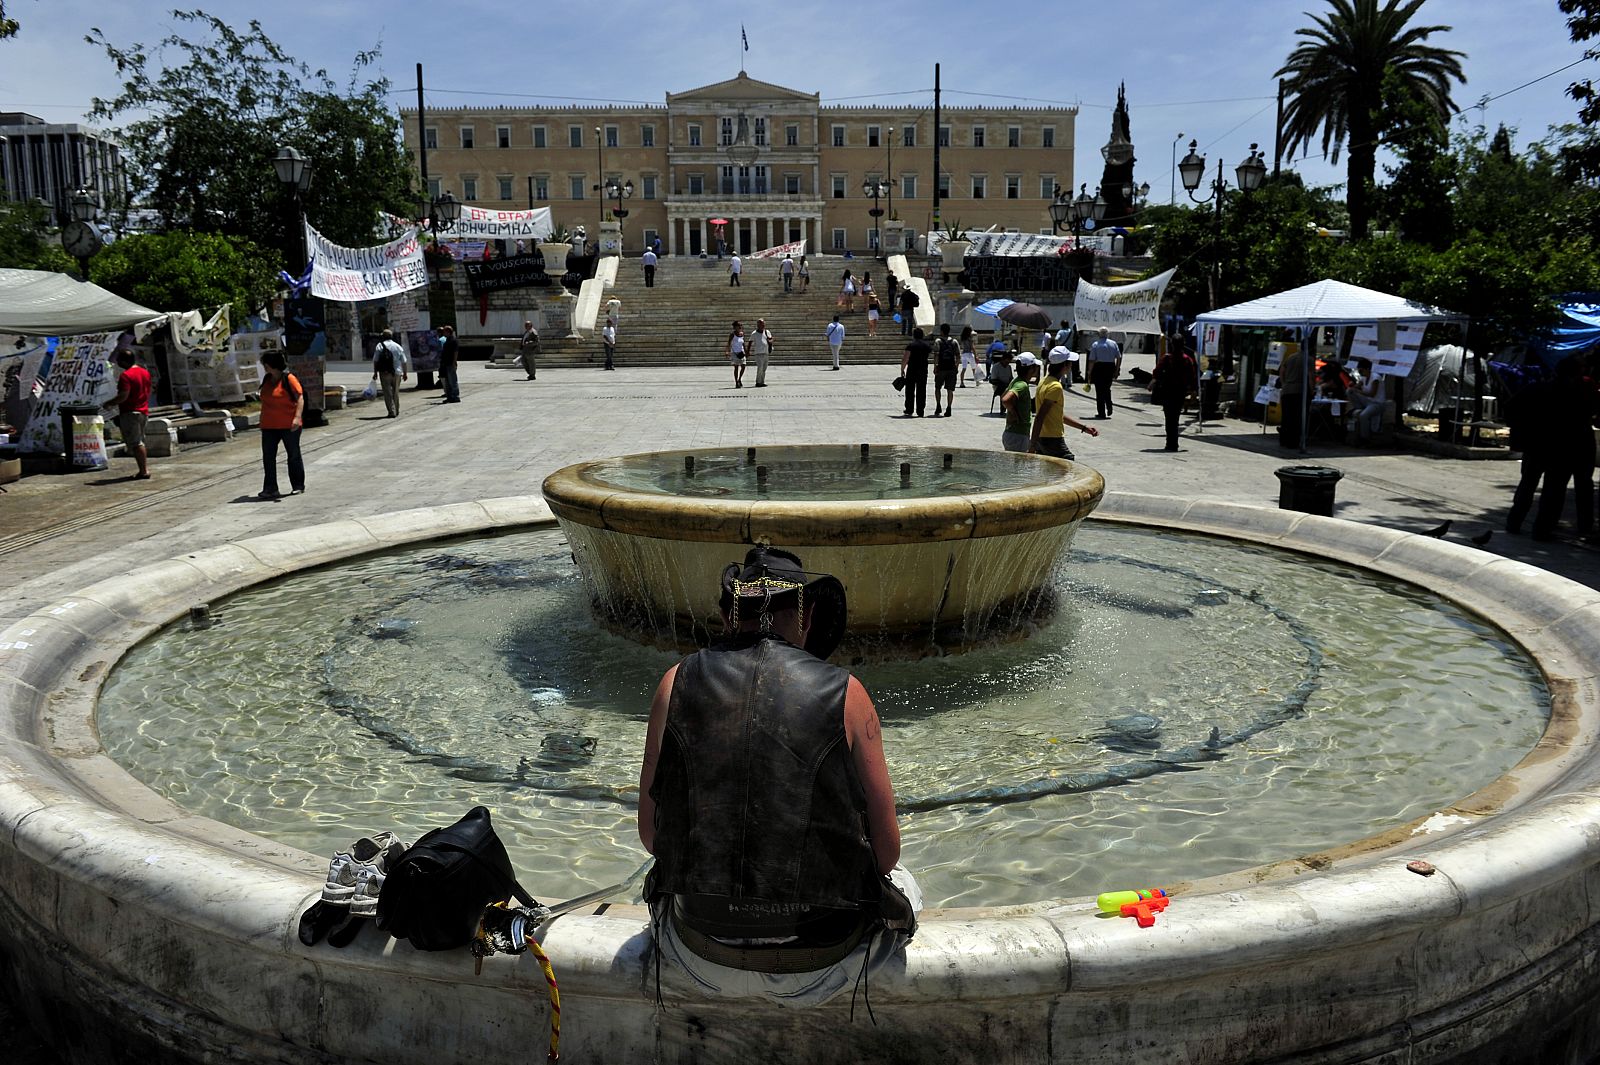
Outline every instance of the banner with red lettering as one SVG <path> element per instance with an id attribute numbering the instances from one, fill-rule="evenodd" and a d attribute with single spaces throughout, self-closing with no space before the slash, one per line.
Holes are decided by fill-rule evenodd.
<path id="1" fill-rule="evenodd" d="M 312 260 L 311 292 L 315 297 L 342 302 L 357 302 L 382 298 L 425 286 L 429 280 L 422 247 L 414 227 L 397 239 L 382 245 L 364 248 L 348 248 L 332 243 L 307 223 L 306 228 L 307 244 Z"/>

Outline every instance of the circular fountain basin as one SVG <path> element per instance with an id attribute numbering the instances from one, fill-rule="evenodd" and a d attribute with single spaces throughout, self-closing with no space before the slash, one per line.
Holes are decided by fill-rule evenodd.
<path id="1" fill-rule="evenodd" d="M 1089 898 L 928 913 L 899 970 L 869 988 L 876 1025 L 845 998 L 814 1010 L 782 1010 L 760 1001 L 703 998 L 664 971 L 657 1006 L 646 915 L 634 906 L 589 910 L 556 920 L 543 935 L 561 982 L 564 1056 L 584 1061 L 789 1059 L 802 1047 L 808 1061 L 1165 1062 L 1583 1060 L 1600 1046 L 1591 1005 L 1599 983 L 1600 775 L 1593 755 L 1600 730 L 1600 594 L 1524 565 L 1440 541 L 1303 514 L 1113 494 L 1101 517 L 1227 536 L 1359 565 L 1427 587 L 1497 625 L 1537 661 L 1551 693 L 1550 723 L 1534 750 L 1501 777 L 1437 810 L 1362 840 L 1225 876 L 1174 885 L 1173 904 L 1150 929 L 1099 915 Z M 295 571 L 413 541 L 535 524 L 549 513 L 534 499 L 465 505 L 341 522 L 197 552 L 63 596 L 0 634 L 0 962 L 23 1007 L 73 1061 L 522 1061 L 542 1043 L 548 1014 L 543 979 L 531 958 L 490 957 L 477 978 L 464 951 L 427 956 L 366 932 L 344 951 L 298 944 L 297 916 L 317 896 L 327 860 L 185 812 L 147 790 L 107 757 L 94 728 L 96 698 L 109 669 L 133 645 L 199 603 Z"/>
<path id="2" fill-rule="evenodd" d="M 716 591 L 723 567 L 743 556 L 741 545 L 762 543 L 795 550 L 811 570 L 835 574 L 849 590 L 850 639 L 858 645 L 887 641 L 961 646 L 1050 607 L 1045 590 L 1052 567 L 1104 493 L 1104 478 L 1086 466 L 1044 456 L 905 445 L 808 445 L 659 452 L 577 464 L 550 474 L 542 488 L 589 586 L 598 617 L 622 631 L 664 646 L 690 648 L 720 628 Z"/>

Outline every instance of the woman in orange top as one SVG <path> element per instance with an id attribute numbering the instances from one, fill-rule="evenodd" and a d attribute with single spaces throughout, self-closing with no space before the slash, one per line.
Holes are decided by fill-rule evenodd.
<path id="1" fill-rule="evenodd" d="M 305 477 L 300 448 L 300 439 L 304 406 L 304 390 L 297 378 L 287 371 L 285 357 L 281 351 L 267 351 L 261 357 L 263 379 L 260 391 L 261 415 L 260 431 L 264 472 L 264 487 L 258 498 L 265 500 L 276 500 L 282 497 L 278 489 L 276 464 L 279 442 L 284 445 L 292 494 L 302 494 L 305 489 Z"/>

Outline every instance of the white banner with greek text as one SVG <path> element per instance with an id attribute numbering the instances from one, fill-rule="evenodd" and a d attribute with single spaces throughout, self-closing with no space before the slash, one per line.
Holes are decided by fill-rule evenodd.
<path id="1" fill-rule="evenodd" d="M 801 257 L 805 256 L 806 240 L 801 240 L 782 244 L 752 252 L 748 258 L 755 259 L 781 258 L 786 255 Z"/>
<path id="2" fill-rule="evenodd" d="M 1103 327 L 1116 332 L 1161 335 L 1163 331 L 1160 315 L 1160 306 L 1165 290 L 1175 271 L 1169 270 L 1147 280 L 1120 286 L 1099 286 L 1084 282 L 1079 283 L 1075 298 L 1075 324 L 1078 329 L 1097 329 Z"/>
<path id="3" fill-rule="evenodd" d="M 415 229 L 409 230 L 399 238 L 386 244 L 364 248 L 347 248 L 328 241 L 308 223 L 306 227 L 307 244 L 312 256 L 311 294 L 324 299 L 345 302 L 356 302 L 377 299 L 425 286 L 428 279 L 423 250 Z"/>
<path id="4" fill-rule="evenodd" d="M 451 239 L 511 239 L 520 238 L 543 241 L 553 233 L 552 210 L 548 207 L 526 210 L 502 211 L 463 205 L 459 220 L 446 232 Z"/>

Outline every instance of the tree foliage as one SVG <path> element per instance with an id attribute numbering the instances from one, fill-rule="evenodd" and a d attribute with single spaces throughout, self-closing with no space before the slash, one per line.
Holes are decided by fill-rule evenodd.
<path id="1" fill-rule="evenodd" d="M 1359 240 L 1367 235 L 1378 145 L 1394 127 L 1397 103 L 1406 99 L 1420 103 L 1444 121 L 1457 109 L 1450 95 L 1451 81 L 1464 82 L 1460 52 L 1426 45 L 1427 38 L 1451 27 L 1407 25 L 1425 0 L 1359 0 L 1328 0 L 1330 12 L 1313 18 L 1314 26 L 1295 31 L 1302 40 L 1275 75 L 1286 79 L 1288 96 L 1283 117 L 1288 154 L 1320 137 L 1322 150 L 1336 162 L 1342 150 L 1347 153 L 1347 198 L 1352 236 Z"/>
<path id="2" fill-rule="evenodd" d="M 1559 10 L 1570 16 L 1567 22 L 1572 42 L 1579 43 L 1600 38 L 1600 0 L 1558 0 Z M 1567 147 L 1566 158 L 1568 166 L 1589 180 L 1600 178 L 1600 136 L 1590 136 L 1576 140 Z M 1579 104 L 1579 122 L 1593 131 L 1600 126 L 1600 90 L 1596 89 L 1592 78 L 1570 83 L 1567 94 Z M 1591 47 L 1584 53 L 1587 59 L 1600 59 L 1600 47 Z"/>
<path id="3" fill-rule="evenodd" d="M 48 206 L 36 200 L 16 202 L 5 198 L 3 185 L 0 185 L 0 267 L 63 272 L 75 270 L 75 263 L 49 235 L 50 213 Z"/>
<path id="4" fill-rule="evenodd" d="M 224 304 L 231 305 L 232 320 L 236 323 L 265 303 L 277 288 L 278 257 L 242 239 L 216 234 L 175 231 L 127 236 L 107 246 L 91 260 L 91 278 L 95 283 L 139 304 L 161 311 L 210 310 Z"/>
<path id="5" fill-rule="evenodd" d="M 108 123 L 128 114 L 139 116 L 118 131 L 125 148 L 134 194 L 158 214 L 164 229 L 182 228 L 243 238 L 260 247 L 299 253 L 292 198 L 280 185 L 271 162 L 281 145 L 294 147 L 313 163 L 313 186 L 303 198 L 305 214 L 318 229 L 337 242 L 354 246 L 373 242 L 380 209 L 406 216 L 416 208 L 410 165 L 400 144 L 398 118 L 388 109 L 386 80 L 361 81 L 364 70 L 377 59 L 377 51 L 357 53 L 349 84 L 341 91 L 322 69 L 313 71 L 284 52 L 254 20 L 241 32 L 202 10 L 172 12 L 177 21 L 199 27 L 194 39 L 176 32 L 151 49 L 142 44 L 121 45 L 94 28 L 86 40 L 103 48 L 125 82 L 118 97 L 95 100 L 91 117 Z"/>
<path id="6" fill-rule="evenodd" d="M 0 0 L 0 40 L 15 36 L 19 31 L 20 27 L 18 21 L 7 16 L 4 0 Z"/>

